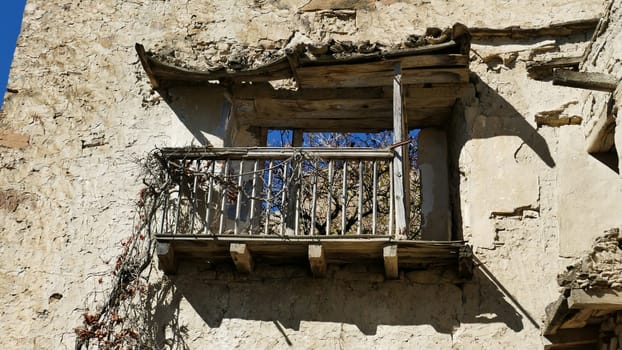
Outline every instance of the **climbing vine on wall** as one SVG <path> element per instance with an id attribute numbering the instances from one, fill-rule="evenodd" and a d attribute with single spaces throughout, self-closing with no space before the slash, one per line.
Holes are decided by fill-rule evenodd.
<path id="1" fill-rule="evenodd" d="M 152 235 L 152 220 L 158 207 L 161 195 L 169 183 L 167 172 L 163 170 L 163 166 L 157 151 L 153 151 L 140 163 L 144 186 L 138 193 L 136 204 L 136 215 L 132 233 L 120 243 L 121 251 L 114 261 L 111 271 L 93 275 L 101 289 L 89 293 L 87 306 L 81 316 L 82 324 L 74 329 L 76 336 L 75 349 L 87 349 L 91 347 L 102 349 L 122 349 L 155 348 L 153 333 L 144 322 L 151 317 L 145 314 L 149 308 L 145 307 L 149 297 L 150 280 L 153 276 L 152 261 L 154 250 L 154 241 Z M 113 281 L 109 284 L 104 282 L 109 279 Z"/>

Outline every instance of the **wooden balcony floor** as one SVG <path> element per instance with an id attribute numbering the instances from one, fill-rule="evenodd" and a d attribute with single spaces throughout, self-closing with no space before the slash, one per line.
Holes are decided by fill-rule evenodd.
<path id="1" fill-rule="evenodd" d="M 470 247 L 463 241 L 440 241 L 398 240 L 389 236 L 368 235 L 328 236 L 293 236 L 221 235 L 176 235 L 172 236 L 158 235 L 156 238 L 158 245 L 157 251 L 160 262 L 160 268 L 167 273 L 175 273 L 177 260 L 189 260 L 209 262 L 214 264 L 234 262 L 239 271 L 250 273 L 254 264 L 310 264 L 314 275 L 321 277 L 326 268 L 326 264 L 363 263 L 384 262 L 387 278 L 397 278 L 398 269 L 418 269 L 441 268 L 455 269 L 461 277 L 470 277 L 472 264 Z"/>

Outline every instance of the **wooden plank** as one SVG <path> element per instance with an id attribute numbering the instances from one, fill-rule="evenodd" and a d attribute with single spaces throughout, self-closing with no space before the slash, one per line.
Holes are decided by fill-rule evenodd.
<path id="1" fill-rule="evenodd" d="M 363 9 L 367 10 L 375 8 L 375 2 L 371 0 L 310 0 L 300 9 L 303 11 L 313 11 L 324 10 L 341 9 L 345 9 L 356 10 Z"/>
<path id="2" fill-rule="evenodd" d="M 175 252 L 171 243 L 166 243 L 158 242 L 156 245 L 156 255 L 157 253 L 159 263 L 158 266 L 160 270 L 167 274 L 175 274 L 177 267 L 177 262 Z"/>
<path id="3" fill-rule="evenodd" d="M 556 68 L 567 68 L 578 69 L 579 65 L 584 57 L 561 57 L 555 58 L 545 61 L 532 61 L 527 63 L 528 76 L 533 79 L 540 80 L 551 79 L 553 76 L 553 70 Z"/>
<path id="4" fill-rule="evenodd" d="M 597 117 L 597 121 L 587 133 L 586 138 L 587 152 L 591 153 L 608 152 L 614 149 L 615 143 L 615 135 L 616 119 L 613 113 L 609 113 L 609 108 L 605 105 L 601 110 Z"/>
<path id="5" fill-rule="evenodd" d="M 593 90 L 609 92 L 613 92 L 616 88 L 619 82 L 614 76 L 608 74 L 591 72 L 578 72 L 562 69 L 556 69 L 553 74 L 553 85 L 565 86 Z"/>
<path id="6" fill-rule="evenodd" d="M 408 163 L 408 144 L 395 148 L 395 154 L 393 162 L 394 201 L 396 233 L 397 239 L 402 239 L 408 236 L 409 208 L 409 175 L 410 173 Z M 403 110 L 402 73 L 400 64 L 396 63 L 394 67 L 393 90 L 393 128 L 394 132 L 393 141 L 397 143 L 405 141 L 408 137 L 408 130 L 407 121 L 404 115 Z"/>
<path id="7" fill-rule="evenodd" d="M 378 70 L 372 70 L 368 63 L 360 65 L 349 65 L 304 67 L 297 70 L 300 80 L 300 87 L 306 88 L 349 87 L 363 87 L 386 86 L 391 85 L 393 75 L 391 71 L 386 69 Z M 457 68 L 433 68 L 411 69 L 404 69 L 403 73 L 404 77 L 404 84 L 446 84 L 467 83 L 469 77 L 468 68 L 462 67 Z"/>
<path id="8" fill-rule="evenodd" d="M 398 263 L 398 244 L 388 244 L 383 247 L 383 256 L 385 272 L 386 279 L 395 279 L 399 278 Z"/>
<path id="9" fill-rule="evenodd" d="M 247 245 L 242 243 L 230 243 L 230 253 L 234 263 L 238 271 L 242 273 L 248 274 L 252 272 L 253 268 L 253 259 L 251 254 L 247 247 Z"/>
<path id="10" fill-rule="evenodd" d="M 594 30 L 599 23 L 600 17 L 580 20 L 557 23 L 555 23 L 545 27 L 523 28 L 516 26 L 501 28 L 485 28 L 475 27 L 469 28 L 469 32 L 474 40 L 480 40 L 494 38 L 504 38 L 521 39 L 534 38 L 546 36 L 566 36 L 574 34 L 583 33 Z"/>
<path id="11" fill-rule="evenodd" d="M 571 309 L 582 309 L 586 308 L 606 310 L 622 310 L 622 293 L 611 290 L 607 290 L 607 292 L 601 291 L 593 291 L 587 292 L 582 289 L 572 289 L 569 297 L 568 298 L 568 307 Z"/>
<path id="12" fill-rule="evenodd" d="M 323 248 L 321 244 L 310 244 L 308 247 L 308 257 L 310 265 L 311 270 L 315 278 L 316 277 L 323 277 L 326 275 L 327 267 L 326 259 Z"/>

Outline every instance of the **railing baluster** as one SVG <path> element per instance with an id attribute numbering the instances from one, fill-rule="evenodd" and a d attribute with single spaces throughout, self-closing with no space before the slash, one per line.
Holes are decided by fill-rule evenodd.
<path id="1" fill-rule="evenodd" d="M 392 162 L 389 162 L 390 183 L 389 196 L 389 229 L 389 235 L 393 237 L 394 208 L 394 196 L 393 191 L 394 193 L 393 172 L 393 166 Z"/>
<path id="2" fill-rule="evenodd" d="M 358 217 L 357 219 L 358 223 L 357 230 L 357 234 L 361 234 L 362 232 L 362 221 L 363 199 L 363 164 L 362 160 L 359 160 L 359 171 L 358 192 L 359 196 L 358 197 Z"/>
<path id="3" fill-rule="evenodd" d="M 242 175 L 244 171 L 244 160 L 240 161 L 239 169 L 237 185 L 236 208 L 234 226 L 234 235 L 237 235 L 239 232 L 239 224 L 241 212 L 241 206 L 243 190 L 243 177 Z"/>
<path id="4" fill-rule="evenodd" d="M 211 231 L 209 227 L 211 223 L 211 215 L 212 197 L 214 181 L 215 169 L 215 165 L 216 161 L 211 161 L 211 170 L 209 170 L 208 175 L 209 176 L 208 191 L 206 207 L 206 215 L 204 231 L 206 234 Z"/>
<path id="5" fill-rule="evenodd" d="M 180 179 L 179 183 L 178 196 L 178 201 L 175 225 L 175 229 L 174 234 L 177 234 L 179 229 L 179 225 L 181 210 L 182 193 L 182 189 L 184 185 L 184 179 L 185 163 L 183 160 L 181 163 Z"/>
<path id="6" fill-rule="evenodd" d="M 333 180 L 334 164 L 333 160 L 329 160 L 328 171 L 328 181 L 327 188 L 328 186 L 327 197 L 327 205 L 326 228 L 326 235 L 330 235 L 331 218 L 332 210 L 332 192 Z"/>
<path id="7" fill-rule="evenodd" d="M 317 195 L 317 159 L 314 163 L 313 168 L 313 177 L 311 211 L 311 215 L 310 230 L 309 235 L 314 235 L 315 229 L 315 217 L 316 213 Z"/>
<path id="8" fill-rule="evenodd" d="M 191 163 L 194 164 L 195 169 L 190 171 L 192 171 L 193 181 L 193 187 L 191 197 L 192 207 L 190 230 L 190 234 L 194 234 L 194 228 L 197 209 L 196 211 L 197 188 L 198 182 L 198 176 L 199 164 L 196 160 Z"/>
<path id="9" fill-rule="evenodd" d="M 283 164 L 283 173 L 282 177 L 281 186 L 282 195 L 280 212 L 281 214 L 280 231 L 280 235 L 283 236 L 285 227 L 285 217 L 287 209 L 285 205 L 286 199 L 286 195 L 288 186 L 287 176 L 288 178 L 288 164 L 286 160 Z"/>
<path id="10" fill-rule="evenodd" d="M 273 169 L 273 160 L 270 160 L 268 170 L 268 180 L 266 196 L 265 213 L 265 220 L 264 235 L 268 235 L 269 228 L 270 214 L 271 209 L 272 191 Z"/>
<path id="11" fill-rule="evenodd" d="M 161 227 L 160 234 L 165 234 L 165 221 L 166 223 L 166 228 L 167 232 L 169 228 L 168 221 L 168 205 L 170 193 L 169 194 L 168 186 L 165 191 L 166 191 L 164 199 L 164 204 L 162 218 L 162 222 Z"/>
<path id="12" fill-rule="evenodd" d="M 257 190 L 257 186 L 258 160 L 254 160 L 253 172 L 251 202 L 249 220 L 249 234 L 252 234 L 253 232 L 254 227 L 253 222 L 255 218 L 256 202 Z"/>
<path id="13" fill-rule="evenodd" d="M 377 162 L 375 159 L 373 162 L 373 181 L 372 206 L 372 234 L 375 235 L 376 233 L 376 229 L 377 209 L 377 182 L 378 184 L 377 177 Z"/>
<path id="14" fill-rule="evenodd" d="M 347 161 L 344 160 L 343 165 L 342 191 L 342 201 L 343 199 L 342 208 L 342 218 L 341 222 L 342 226 L 341 234 L 345 236 L 346 230 L 346 222 L 347 200 Z"/>
<path id="15" fill-rule="evenodd" d="M 219 230 L 219 234 L 223 234 L 224 227 L 225 213 L 225 207 L 227 196 L 227 175 L 229 167 L 229 159 L 226 159 L 224 165 L 223 174 L 221 184 L 222 182 L 221 201 L 220 215 Z"/>

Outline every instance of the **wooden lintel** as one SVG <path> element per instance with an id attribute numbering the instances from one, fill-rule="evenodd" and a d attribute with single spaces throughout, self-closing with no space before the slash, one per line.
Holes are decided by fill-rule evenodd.
<path id="1" fill-rule="evenodd" d="M 612 290 L 604 291 L 593 291 L 587 292 L 582 289 L 572 289 L 569 297 L 568 298 L 568 305 L 569 309 L 583 309 L 587 308 L 603 310 L 622 310 L 622 293 L 619 293 Z"/>
<path id="2" fill-rule="evenodd" d="M 612 92 L 617 88 L 618 80 L 613 76 L 608 74 L 592 72 L 579 72 L 563 69 L 556 69 L 553 74 L 553 85 L 566 86 L 599 91 Z"/>
<path id="3" fill-rule="evenodd" d="M 167 274 L 175 274 L 177 267 L 177 262 L 175 254 L 174 249 L 171 243 L 157 242 L 156 247 L 156 253 L 158 257 L 159 265 L 158 265 L 160 270 Z"/>
<path id="4" fill-rule="evenodd" d="M 383 247 L 383 256 L 385 272 L 386 279 L 395 279 L 399 278 L 398 261 L 398 244 L 388 244 Z"/>
<path id="5" fill-rule="evenodd" d="M 252 272 L 253 268 L 253 259 L 251 254 L 246 244 L 240 243 L 230 243 L 230 254 L 237 269 L 240 273 L 244 273 L 248 274 Z"/>
<path id="6" fill-rule="evenodd" d="M 548 36 L 566 36 L 574 34 L 583 33 L 594 30 L 599 22 L 600 18 L 592 18 L 590 19 L 579 20 L 559 23 L 555 23 L 545 27 L 523 28 L 516 26 L 501 28 L 479 28 L 475 27 L 469 28 L 469 32 L 474 40 L 479 40 L 495 38 L 525 39 Z"/>
<path id="7" fill-rule="evenodd" d="M 323 277 L 326 275 L 327 267 L 326 259 L 324 250 L 321 244 L 310 244 L 308 247 L 308 255 L 310 266 L 312 272 L 314 277 Z"/>
<path id="8" fill-rule="evenodd" d="M 560 57 L 545 61 L 528 62 L 527 66 L 528 76 L 533 79 L 540 80 L 545 80 L 553 78 L 553 70 L 557 68 L 577 69 L 583 58 L 582 55 L 578 57 Z"/>

